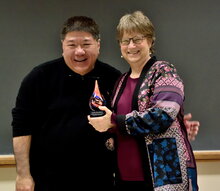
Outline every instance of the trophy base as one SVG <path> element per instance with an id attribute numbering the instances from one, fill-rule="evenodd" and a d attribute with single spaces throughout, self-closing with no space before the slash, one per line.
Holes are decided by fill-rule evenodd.
<path id="1" fill-rule="evenodd" d="M 105 115 L 107 113 L 104 111 L 91 111 L 90 113 L 90 117 L 100 117 Z"/>

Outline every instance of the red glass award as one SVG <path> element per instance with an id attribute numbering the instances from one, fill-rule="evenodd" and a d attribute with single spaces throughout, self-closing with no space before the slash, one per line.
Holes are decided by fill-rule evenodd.
<path id="1" fill-rule="evenodd" d="M 101 106 L 105 106 L 106 104 L 106 102 L 103 96 L 100 92 L 98 84 L 98 82 L 96 79 L 95 84 L 95 85 L 93 93 L 91 97 L 90 96 L 89 105 L 91 110 L 90 112 L 90 116 L 93 117 L 99 117 L 105 115 L 105 111 L 100 110 L 98 107 Z"/>

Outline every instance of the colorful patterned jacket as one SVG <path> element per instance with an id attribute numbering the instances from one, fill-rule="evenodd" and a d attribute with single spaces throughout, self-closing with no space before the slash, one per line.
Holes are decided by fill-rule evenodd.
<path id="1" fill-rule="evenodd" d="M 149 167 L 153 187 L 155 191 L 198 191 L 196 165 L 192 149 L 188 140 L 186 129 L 183 122 L 184 84 L 173 65 L 165 61 L 157 61 L 156 57 L 152 57 L 144 67 L 134 92 L 132 103 L 132 112 L 126 115 L 116 116 L 117 125 L 121 131 L 134 136 L 138 136 L 145 141 L 144 148 L 146 154 L 147 152 L 148 159 L 144 161 Z M 116 114 L 116 106 L 125 86 L 128 77 L 130 73 L 130 71 L 122 75 L 117 84 L 113 98 L 112 105 L 114 111 Z"/>

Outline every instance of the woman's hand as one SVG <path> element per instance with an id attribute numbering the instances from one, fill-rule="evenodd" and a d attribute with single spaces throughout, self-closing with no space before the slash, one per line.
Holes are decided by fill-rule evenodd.
<path id="1" fill-rule="evenodd" d="M 107 113 L 103 116 L 99 117 L 91 117 L 88 115 L 89 124 L 91 124 L 97 131 L 101 132 L 105 132 L 109 129 L 115 126 L 115 125 L 111 123 L 111 117 L 112 113 L 111 110 L 110 110 L 105 106 L 99 106 L 98 108 L 101 110 L 105 111 Z"/>

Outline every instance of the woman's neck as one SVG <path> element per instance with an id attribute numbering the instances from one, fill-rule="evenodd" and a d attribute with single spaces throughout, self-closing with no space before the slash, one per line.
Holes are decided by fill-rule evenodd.
<path id="1" fill-rule="evenodd" d="M 130 77 L 133 78 L 139 78 L 140 74 L 141 74 L 142 70 L 145 65 L 150 59 L 152 57 L 149 56 L 144 62 L 138 63 L 134 63 L 130 64 L 131 70 L 131 72 Z"/>

